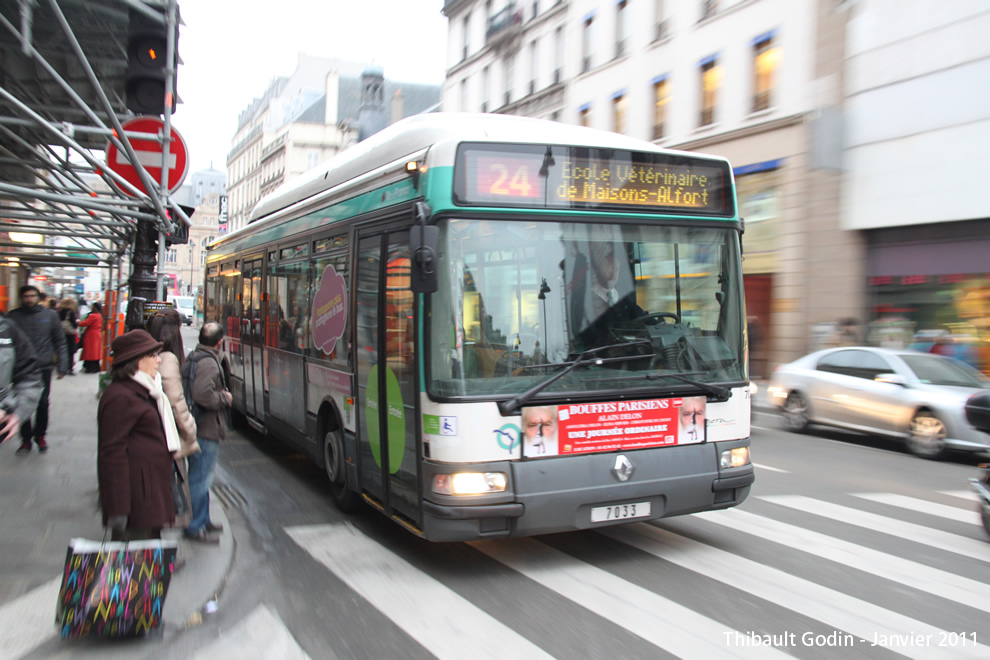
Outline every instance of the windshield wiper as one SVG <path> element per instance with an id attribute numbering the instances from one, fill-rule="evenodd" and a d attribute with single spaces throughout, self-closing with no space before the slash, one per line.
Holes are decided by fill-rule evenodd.
<path id="1" fill-rule="evenodd" d="M 731 392 L 728 388 L 721 386 L 694 380 L 689 378 L 682 374 L 660 373 L 650 373 L 645 375 L 633 376 L 623 376 L 611 378 L 597 379 L 599 382 L 603 382 L 625 380 L 657 380 L 663 378 L 668 378 L 677 380 L 694 386 L 715 397 L 718 402 L 728 401 L 731 396 Z M 686 375 L 699 375 L 704 372 L 690 372 Z"/>
<path id="2" fill-rule="evenodd" d="M 613 358 L 604 358 L 592 357 L 598 353 L 612 349 L 643 345 L 650 345 L 649 341 L 643 340 L 633 341 L 599 347 L 587 350 L 578 355 L 574 361 L 549 366 L 566 366 L 563 370 L 540 382 L 521 394 L 508 400 L 497 402 L 498 409 L 502 416 L 508 416 L 516 414 L 519 409 L 547 387 L 570 372 L 579 367 L 591 364 L 602 364 L 606 362 L 624 361 L 636 359 L 642 359 L 645 355 L 636 355 Z"/>

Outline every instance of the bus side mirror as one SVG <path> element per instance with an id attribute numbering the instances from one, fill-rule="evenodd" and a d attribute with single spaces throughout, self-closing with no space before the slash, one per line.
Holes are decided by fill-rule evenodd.
<path id="1" fill-rule="evenodd" d="M 437 272 L 439 233 L 439 228 L 435 226 L 414 225 L 410 229 L 411 267 L 411 290 L 415 293 L 432 293 L 438 290 L 438 277 Z"/>

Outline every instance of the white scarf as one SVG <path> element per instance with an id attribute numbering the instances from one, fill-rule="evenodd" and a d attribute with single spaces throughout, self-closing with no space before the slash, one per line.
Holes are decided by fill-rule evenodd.
<path id="1" fill-rule="evenodd" d="M 180 440 L 174 419 L 171 404 L 163 390 L 162 385 L 161 375 L 156 373 L 154 379 L 145 372 L 138 370 L 131 378 L 148 389 L 157 404 L 166 438 L 168 450 L 174 452 L 180 449 Z"/>

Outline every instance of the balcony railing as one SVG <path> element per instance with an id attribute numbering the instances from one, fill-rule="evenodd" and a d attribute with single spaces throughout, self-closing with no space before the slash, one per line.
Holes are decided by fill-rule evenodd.
<path id="1" fill-rule="evenodd" d="M 523 21 L 523 12 L 516 7 L 515 3 L 510 3 L 505 7 L 490 18 L 487 25 L 486 34 L 486 41 L 490 43 L 504 40 L 521 33 L 521 28 Z"/>
<path id="2" fill-rule="evenodd" d="M 654 40 L 659 41 L 665 39 L 669 36 L 670 27 L 669 26 L 669 20 L 664 20 L 655 24 L 655 31 Z"/>
<path id="3" fill-rule="evenodd" d="M 756 112 L 768 109 L 770 106 L 770 91 L 765 91 L 756 93 L 753 98 L 753 111 Z"/>

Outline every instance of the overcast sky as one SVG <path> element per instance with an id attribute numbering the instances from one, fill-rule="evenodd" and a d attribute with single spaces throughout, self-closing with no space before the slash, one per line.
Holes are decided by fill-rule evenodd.
<path id="1" fill-rule="evenodd" d="M 444 80 L 447 20 L 441 13 L 444 0 L 178 0 L 183 23 L 180 33 L 179 54 L 184 63 L 179 67 L 177 87 L 182 103 L 171 120 L 190 148 L 190 174 L 212 166 L 224 172 L 226 157 L 236 126 L 237 116 L 252 100 L 263 93 L 274 76 L 292 74 L 299 52 L 382 66 L 387 80 L 439 84 Z"/>

